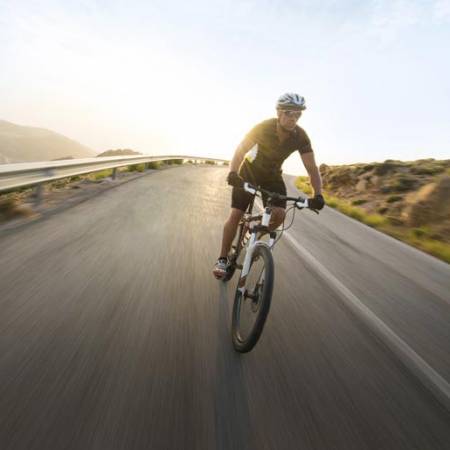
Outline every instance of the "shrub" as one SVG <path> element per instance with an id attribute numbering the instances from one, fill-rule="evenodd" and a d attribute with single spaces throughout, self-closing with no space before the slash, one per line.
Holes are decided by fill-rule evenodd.
<path id="1" fill-rule="evenodd" d="M 411 232 L 413 236 L 413 237 L 418 238 L 420 239 L 430 235 L 430 229 L 427 227 L 418 227 L 412 229 Z"/>
<path id="2" fill-rule="evenodd" d="M 364 223 L 372 227 L 377 228 L 386 224 L 387 223 L 387 219 L 377 214 L 371 214 L 364 217 L 363 220 Z"/>
<path id="3" fill-rule="evenodd" d="M 435 163 L 436 164 L 429 163 L 428 164 L 416 166 L 412 167 L 410 171 L 414 174 L 419 175 L 432 175 L 440 173 L 445 171 L 445 166 Z"/>
<path id="4" fill-rule="evenodd" d="M 398 195 L 393 195 L 389 197 L 388 197 L 386 201 L 388 202 L 386 203 L 391 203 L 396 202 L 402 200 L 403 197 Z"/>
<path id="5" fill-rule="evenodd" d="M 17 204 L 16 200 L 14 198 L 10 197 L 8 198 L 0 199 L 0 215 L 7 215 L 16 208 Z"/>
<path id="6" fill-rule="evenodd" d="M 378 227 L 383 225 L 387 223 L 387 219 L 386 219 L 378 214 L 368 214 L 364 209 L 353 206 L 346 201 L 331 196 L 325 195 L 326 204 L 331 207 L 335 208 L 341 212 L 351 217 L 372 227 Z"/>
<path id="7" fill-rule="evenodd" d="M 170 159 L 163 161 L 168 165 L 179 165 L 183 164 L 184 160 L 182 159 Z"/>
<path id="8" fill-rule="evenodd" d="M 399 167 L 399 162 L 396 162 L 392 160 L 387 160 L 383 163 L 381 163 L 376 166 L 374 172 L 375 175 L 383 176 L 390 172 L 395 171 L 395 169 Z"/>
<path id="9" fill-rule="evenodd" d="M 148 169 L 159 170 L 162 164 L 162 162 L 161 161 L 153 161 L 148 163 Z"/>
<path id="10" fill-rule="evenodd" d="M 311 195 L 313 194 L 313 190 L 310 183 L 309 177 L 305 176 L 298 176 L 295 182 L 296 187 L 307 195 Z"/>
<path id="11" fill-rule="evenodd" d="M 415 178 L 406 176 L 401 176 L 393 183 L 392 188 L 394 191 L 401 192 L 412 190 L 417 186 L 417 181 Z"/>
<path id="12" fill-rule="evenodd" d="M 355 206 L 367 203 L 367 200 L 365 199 L 357 199 L 352 201 L 352 205 L 356 205 Z"/>
<path id="13" fill-rule="evenodd" d="M 138 164 L 136 165 L 128 166 L 128 172 L 133 172 L 137 171 L 140 172 L 144 172 L 145 168 L 145 164 Z"/>
<path id="14" fill-rule="evenodd" d="M 336 208 L 338 203 L 338 199 L 337 198 L 325 195 L 325 200 L 327 205 L 333 208 Z"/>
<path id="15" fill-rule="evenodd" d="M 403 220 L 401 218 L 393 216 L 388 216 L 390 217 L 387 217 L 388 222 L 392 225 L 396 226 L 400 226 L 404 224 Z"/>
<path id="16" fill-rule="evenodd" d="M 216 162 L 214 161 L 209 160 L 205 160 L 205 164 L 214 165 L 216 165 Z"/>
<path id="17" fill-rule="evenodd" d="M 361 169 L 361 173 L 364 173 L 372 170 L 375 166 L 375 164 L 368 164 L 364 165 Z"/>
<path id="18" fill-rule="evenodd" d="M 426 251 L 443 260 L 450 263 L 450 244 L 430 239 L 425 239 L 420 241 L 419 247 Z"/>
<path id="19" fill-rule="evenodd" d="M 107 169 L 102 171 L 96 172 L 92 174 L 92 178 L 97 181 L 98 180 L 104 179 L 104 178 L 112 176 L 112 169 Z"/>

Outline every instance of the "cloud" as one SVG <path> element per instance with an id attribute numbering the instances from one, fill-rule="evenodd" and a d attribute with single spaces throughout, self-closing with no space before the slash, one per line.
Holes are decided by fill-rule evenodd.
<path id="1" fill-rule="evenodd" d="M 450 0 L 437 0 L 434 5 L 433 10 L 433 16 L 435 20 L 439 22 L 443 22 L 450 21 Z"/>
<path id="2" fill-rule="evenodd" d="M 388 1 L 384 0 L 377 0 L 373 2 L 373 9 L 370 22 L 369 34 L 378 39 L 382 45 L 390 44 L 397 40 L 404 31 L 419 24 L 426 15 L 425 7 L 422 3 L 403 0 Z"/>

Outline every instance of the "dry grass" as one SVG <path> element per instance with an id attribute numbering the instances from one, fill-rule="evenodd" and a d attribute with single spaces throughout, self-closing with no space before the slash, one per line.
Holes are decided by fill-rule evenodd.
<path id="1" fill-rule="evenodd" d="M 390 219 L 379 214 L 372 214 L 361 208 L 354 205 L 359 203 L 354 201 L 353 204 L 348 201 L 325 193 L 324 195 L 327 205 L 334 208 L 350 217 L 389 235 L 436 257 L 450 264 L 450 244 L 433 238 L 431 229 L 425 226 L 412 228 L 407 226 L 400 221 L 395 221 L 394 225 Z M 312 195 L 313 191 L 308 177 L 298 177 L 295 183 L 298 189 L 308 195 Z M 392 196 L 388 198 L 388 203 L 393 203 L 402 199 L 402 196 Z"/>

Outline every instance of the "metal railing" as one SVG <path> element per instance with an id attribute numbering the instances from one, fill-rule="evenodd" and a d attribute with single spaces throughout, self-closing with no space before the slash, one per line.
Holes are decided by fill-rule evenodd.
<path id="1" fill-rule="evenodd" d="M 116 176 L 117 168 L 149 163 L 153 162 L 171 160 L 184 160 L 203 161 L 226 162 L 226 160 L 196 156 L 176 155 L 165 155 L 161 156 L 129 156 L 89 158 L 57 161 L 25 163 L 8 164 L 0 165 L 0 193 L 10 192 L 21 188 L 37 186 L 37 197 L 39 197 L 42 184 L 64 178 L 96 172 L 108 169 L 113 169 L 113 180 Z"/>

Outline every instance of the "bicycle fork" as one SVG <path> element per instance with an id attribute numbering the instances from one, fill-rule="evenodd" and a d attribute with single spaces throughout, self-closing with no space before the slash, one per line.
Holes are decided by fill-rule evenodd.
<path id="1" fill-rule="evenodd" d="M 245 287 L 248 273 L 252 262 L 253 252 L 256 245 L 264 245 L 272 249 L 275 242 L 276 232 L 270 232 L 270 238 L 268 243 L 261 241 L 257 241 L 257 233 L 260 231 L 269 231 L 268 228 L 271 217 L 271 208 L 266 207 L 261 220 L 261 225 L 253 228 L 251 234 L 248 244 L 248 249 L 245 256 L 242 269 L 237 288 L 244 299 L 248 296 L 252 298 L 255 297 L 255 293 L 247 293 Z M 256 286 L 262 285 L 264 282 L 264 269 L 259 278 Z"/>

